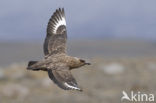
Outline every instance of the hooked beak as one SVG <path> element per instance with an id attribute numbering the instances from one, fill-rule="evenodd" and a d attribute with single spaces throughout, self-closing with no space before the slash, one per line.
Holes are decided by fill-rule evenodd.
<path id="1" fill-rule="evenodd" d="M 91 65 L 91 63 L 84 63 L 87 65 Z"/>

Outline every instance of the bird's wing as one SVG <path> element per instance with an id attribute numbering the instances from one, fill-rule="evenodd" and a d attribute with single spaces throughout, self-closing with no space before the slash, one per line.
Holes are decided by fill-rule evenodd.
<path id="1" fill-rule="evenodd" d="M 79 88 L 77 83 L 73 76 L 72 75 L 69 69 L 69 67 L 61 66 L 57 66 L 59 67 L 55 67 L 58 69 L 48 70 L 48 74 L 50 79 L 54 81 L 53 82 L 59 86 L 61 88 L 67 90 L 76 90 L 81 91 L 83 90 Z"/>
<path id="2" fill-rule="evenodd" d="M 48 55 L 59 53 L 66 53 L 66 44 L 67 38 L 66 23 L 65 17 L 64 8 L 60 9 L 61 8 L 57 9 L 51 17 L 48 23 L 47 29 L 47 33 L 44 44 L 44 52 L 45 56 Z"/>

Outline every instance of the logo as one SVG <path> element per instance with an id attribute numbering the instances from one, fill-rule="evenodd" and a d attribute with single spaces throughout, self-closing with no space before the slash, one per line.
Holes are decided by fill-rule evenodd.
<path id="1" fill-rule="evenodd" d="M 138 92 L 133 92 L 132 90 L 129 96 L 125 91 L 122 91 L 123 97 L 122 95 L 121 101 L 125 101 L 124 100 L 135 102 L 133 101 L 138 102 L 136 101 L 141 102 L 153 102 L 155 98 L 154 95 L 155 94 L 149 94 Z"/>

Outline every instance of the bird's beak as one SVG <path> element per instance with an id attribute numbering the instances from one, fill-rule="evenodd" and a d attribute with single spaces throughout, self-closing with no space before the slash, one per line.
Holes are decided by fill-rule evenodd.
<path id="1" fill-rule="evenodd" d="M 91 63 L 84 63 L 87 65 L 91 65 Z"/>

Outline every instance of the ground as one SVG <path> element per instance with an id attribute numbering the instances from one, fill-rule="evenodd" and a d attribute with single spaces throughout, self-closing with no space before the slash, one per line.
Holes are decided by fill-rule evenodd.
<path id="1" fill-rule="evenodd" d="M 54 84 L 48 77 L 47 72 L 37 71 L 39 72 L 34 71 L 30 71 L 26 70 L 27 62 L 19 63 L 14 63 L 8 66 L 6 66 L 0 70 L 0 103 L 81 103 L 121 103 L 122 91 L 126 91 L 130 95 L 130 91 L 139 92 L 149 94 L 151 93 L 156 95 L 156 80 L 155 82 L 156 74 L 156 57 L 140 57 L 134 58 L 111 58 L 107 59 L 101 58 L 93 58 L 90 60 L 92 64 L 91 66 L 85 66 L 79 69 L 71 71 L 72 72 L 78 83 L 83 89 L 83 92 L 73 91 L 66 91 L 61 89 Z M 125 100 L 123 103 L 131 103 Z"/>

